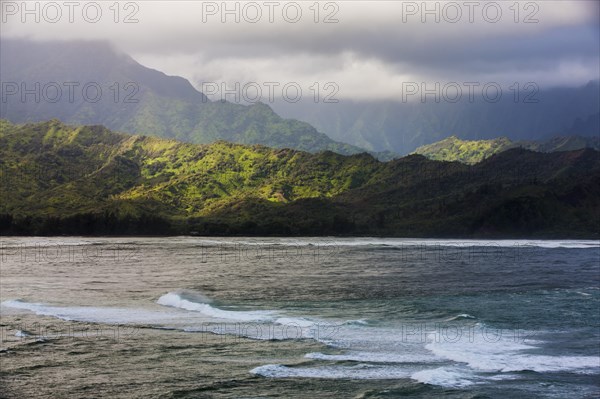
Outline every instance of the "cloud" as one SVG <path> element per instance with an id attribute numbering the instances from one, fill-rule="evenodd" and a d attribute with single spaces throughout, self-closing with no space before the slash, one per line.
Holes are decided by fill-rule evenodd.
<path id="1" fill-rule="evenodd" d="M 61 21 L 52 24 L 45 20 L 44 8 L 49 2 L 39 2 L 40 22 L 36 23 L 32 14 L 22 23 L 22 10 L 12 15 L 15 2 L 2 1 L 2 34 L 8 37 L 29 37 L 35 39 L 101 39 L 110 41 L 142 63 L 165 72 L 185 76 L 198 87 L 205 81 L 234 82 L 298 82 L 306 90 L 315 83 L 335 82 L 340 86 L 338 97 L 354 99 L 387 99 L 397 97 L 399 89 L 405 81 L 447 82 L 454 81 L 498 81 L 502 83 L 536 81 L 540 86 L 579 85 L 598 78 L 599 49 L 598 2 L 589 1 L 521 1 L 516 8 L 513 2 L 475 2 L 461 1 L 427 2 L 425 11 L 423 2 L 389 1 L 362 1 L 320 2 L 317 10 L 312 2 L 227 2 L 228 14 L 223 11 L 222 2 L 152 1 L 121 3 L 118 15 L 109 2 L 99 2 L 102 14 L 98 22 L 90 23 L 82 12 L 73 12 L 74 23 L 69 23 L 63 6 Z M 137 23 L 124 23 L 128 16 Z M 463 16 L 454 24 L 458 11 Z M 327 18 L 335 23 L 324 23 Z"/>

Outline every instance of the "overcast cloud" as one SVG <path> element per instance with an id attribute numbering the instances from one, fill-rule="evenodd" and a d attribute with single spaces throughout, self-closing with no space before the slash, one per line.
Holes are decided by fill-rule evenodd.
<path id="1" fill-rule="evenodd" d="M 269 22 L 269 6 L 260 0 L 248 7 L 247 2 L 239 2 L 240 22 L 236 24 L 234 15 L 227 15 L 227 22 L 222 22 L 222 2 L 182 1 L 148 1 L 120 2 L 119 23 L 114 22 L 113 2 L 99 2 L 103 15 L 96 24 L 84 20 L 82 6 L 73 10 L 74 23 L 69 23 L 68 10 L 62 1 L 57 1 L 62 17 L 54 24 L 47 20 L 55 18 L 55 7 L 43 2 L 28 2 L 29 10 L 40 9 L 40 23 L 34 21 L 35 15 L 23 15 L 22 3 L 2 0 L 2 37 L 26 37 L 38 40 L 104 39 L 111 42 L 143 64 L 173 75 L 184 76 L 200 89 L 203 82 L 227 82 L 230 86 L 236 82 L 297 82 L 305 89 L 315 83 L 336 82 L 340 89 L 337 98 L 362 100 L 399 98 L 403 82 L 498 82 L 502 84 L 535 82 L 541 87 L 582 85 L 600 76 L 599 7 L 596 1 L 521 1 L 516 8 L 513 1 L 483 2 L 427 2 L 429 10 L 438 6 L 440 22 L 435 22 L 435 14 L 429 14 L 423 24 L 422 2 L 382 1 L 340 1 L 319 3 L 319 22 L 315 23 L 314 1 L 298 2 L 285 6 L 286 2 L 273 2 L 273 23 Z M 283 11 L 286 6 L 288 19 L 294 19 L 298 7 L 303 11 L 297 23 L 286 22 Z M 255 17 L 258 8 L 263 16 L 257 24 L 244 21 Z M 138 23 L 124 23 L 123 19 L 129 15 Z M 460 21 L 452 23 L 458 9 L 462 14 Z M 94 17 L 96 8 L 88 8 L 88 17 Z M 337 23 L 323 23 L 327 15 Z M 503 15 L 497 17 L 496 4 L 500 6 Z M 232 10 L 237 4 L 229 0 L 228 7 Z"/>

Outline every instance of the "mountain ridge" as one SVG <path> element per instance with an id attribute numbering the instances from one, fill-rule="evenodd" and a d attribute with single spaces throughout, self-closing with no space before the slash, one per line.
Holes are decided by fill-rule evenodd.
<path id="1" fill-rule="evenodd" d="M 313 154 L 297 150 L 222 142 L 198 145 L 153 137 L 116 133 L 101 126 L 71 126 L 52 120 L 47 122 L 16 125 L 0 120 L 0 143 L 1 179 L 0 233 L 5 234 L 48 235 L 65 234 L 102 235 L 128 234 L 277 235 L 370 235 L 409 237 L 541 237 L 567 238 L 597 237 L 600 218 L 600 153 L 592 149 L 555 153 L 537 153 L 523 148 L 514 148 L 494 155 L 475 165 L 430 160 L 420 155 L 412 155 L 382 163 L 366 153 L 346 156 L 329 151 Z"/>
<path id="2" fill-rule="evenodd" d="M 539 88 L 534 97 L 535 103 L 523 103 L 524 99 L 532 93 L 520 92 L 519 101 L 515 101 L 513 91 L 508 87 L 502 86 L 504 94 L 498 102 L 491 103 L 476 95 L 472 101 L 465 96 L 455 103 L 445 101 L 435 102 L 432 97 L 425 101 L 401 101 L 400 94 L 397 100 L 362 101 L 358 100 L 346 100 L 336 104 L 313 104 L 309 102 L 296 104 L 276 103 L 274 109 L 283 116 L 305 120 L 334 139 L 344 141 L 374 151 L 389 150 L 403 155 L 413 152 L 418 147 L 434 143 L 453 134 L 464 140 L 483 140 L 505 136 L 513 141 L 530 140 L 546 140 L 554 136 L 576 135 L 585 136 L 596 136 L 600 134 L 600 80 L 592 80 L 581 86 L 569 87 Z"/>
<path id="3" fill-rule="evenodd" d="M 430 159 L 444 161 L 456 161 L 468 164 L 474 164 L 480 162 L 494 154 L 508 150 L 512 148 L 523 148 L 538 152 L 547 152 L 570 151 L 586 148 L 592 148 L 600 151 L 600 137 L 567 136 L 563 137 L 557 136 L 545 141 L 520 141 L 514 142 L 506 137 L 502 137 L 488 140 L 462 140 L 454 135 L 437 142 L 417 148 L 413 153 L 423 155 Z"/>
<path id="4" fill-rule="evenodd" d="M 71 124 L 100 124 L 112 129 L 133 134 L 140 133 L 194 143 L 205 144 L 219 139 L 246 144 L 262 144 L 277 148 L 290 147 L 312 152 L 330 150 L 345 154 L 359 153 L 367 150 L 346 143 L 335 141 L 305 122 L 280 118 L 269 105 L 262 103 L 244 105 L 221 101 L 211 101 L 187 80 L 178 76 L 169 76 L 162 72 L 143 66 L 128 55 L 117 51 L 106 42 L 90 41 L 68 42 L 34 42 L 22 39 L 3 39 L 0 49 L 0 68 L 3 83 L 18 85 L 12 88 L 1 86 L 3 100 L 0 104 L 0 117 L 16 123 L 39 122 L 56 118 Z M 26 95 L 23 102 L 21 84 L 30 89 L 35 88 L 40 83 L 39 97 L 49 97 L 44 101 L 36 101 L 32 95 Z M 55 95 L 52 86 L 47 94 L 45 86 L 54 82 L 58 84 L 62 96 L 55 102 L 49 100 Z M 372 153 L 380 159 L 390 159 L 397 155 L 390 152 Z M 97 102 L 90 101 L 95 94 L 95 90 L 102 93 Z M 70 83 L 78 83 L 76 87 L 70 88 Z M 9 90 L 17 90 L 14 94 Z"/>

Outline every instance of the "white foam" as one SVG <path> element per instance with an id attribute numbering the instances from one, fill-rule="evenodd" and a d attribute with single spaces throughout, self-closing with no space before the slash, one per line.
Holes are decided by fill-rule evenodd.
<path id="1" fill-rule="evenodd" d="M 282 315 L 278 311 L 270 310 L 237 311 L 220 309 L 214 306 L 198 301 L 210 301 L 210 299 L 194 293 L 171 292 L 160 297 L 157 302 L 166 308 L 135 308 L 76 306 L 57 306 L 41 303 L 36 303 L 19 300 L 7 300 L 0 304 L 5 307 L 30 311 L 40 315 L 55 317 L 63 320 L 112 324 L 129 324 L 148 325 L 160 328 L 170 328 L 190 332 L 209 332 L 217 334 L 227 334 L 255 339 L 269 340 L 302 339 L 310 338 L 318 340 L 325 340 L 340 327 L 337 323 L 333 325 L 322 320 L 303 317 L 290 317 Z"/>
<path id="2" fill-rule="evenodd" d="M 512 337 L 505 337 L 501 335 L 486 334 L 482 329 L 476 331 L 467 339 L 462 339 L 457 342 L 451 342 L 440 340 L 428 343 L 425 347 L 437 356 L 460 363 L 465 363 L 474 370 L 486 372 L 500 372 L 529 371 L 544 372 L 582 370 L 593 368 L 600 368 L 600 358 L 592 356 L 552 356 L 532 354 L 531 351 L 537 349 L 536 347 L 522 342 Z"/>
<path id="3" fill-rule="evenodd" d="M 19 248 L 48 248 L 68 246 L 85 246 L 105 244 L 108 242 L 95 239 L 88 239 L 76 237 L 8 237 L 10 238 L 3 237 L 1 240 L 3 250 Z"/>
<path id="4" fill-rule="evenodd" d="M 85 307 L 79 306 L 75 307 L 53 306 L 40 303 L 32 303 L 19 300 L 8 300 L 1 303 L 2 306 L 31 311 L 39 315 L 55 317 L 63 320 L 72 321 L 117 324 L 155 324 L 168 323 L 181 320 L 181 315 L 174 314 L 170 314 L 166 312 L 141 309 L 106 307 Z"/>
<path id="5" fill-rule="evenodd" d="M 250 373 L 269 378 L 303 378 L 326 379 L 392 379 L 409 378 L 411 374 L 409 370 L 403 367 L 383 366 L 376 366 L 364 364 L 360 364 L 352 367 L 336 366 L 308 367 L 290 367 L 279 364 L 269 364 L 252 369 Z"/>
<path id="6" fill-rule="evenodd" d="M 453 317 L 447 319 L 444 321 L 452 321 L 464 319 L 475 319 L 477 318 L 473 316 L 465 313 L 461 314 L 459 314 Z"/>
<path id="7" fill-rule="evenodd" d="M 280 317 L 275 320 L 275 323 L 282 325 L 291 326 L 297 326 L 303 328 L 309 329 L 315 327 L 319 324 L 319 320 L 312 320 L 307 318 L 301 317 Z"/>
<path id="8" fill-rule="evenodd" d="M 436 362 L 440 360 L 436 356 L 424 354 L 396 353 L 361 352 L 351 352 L 344 354 L 331 355 L 318 352 L 305 354 L 305 358 L 332 361 L 351 361 L 375 363 L 396 363 L 400 364 L 407 363 L 427 363 Z"/>
<path id="9" fill-rule="evenodd" d="M 218 246 L 222 245 L 233 246 L 247 246 L 316 247 L 360 247 L 364 246 L 375 247 L 379 246 L 390 247 L 417 246 L 462 247 L 527 247 L 552 248 L 575 248 L 584 249 L 593 248 L 600 249 L 600 240 L 494 240 L 472 239 L 435 239 L 358 237 L 354 238 L 326 237 L 319 238 L 309 237 L 287 238 L 208 238 L 180 236 L 170 238 L 170 243 L 187 244 L 194 246 Z M 3 248 L 44 246 L 51 245 L 79 246 L 90 245 L 109 245 L 116 244 L 115 240 L 101 238 L 71 237 L 50 238 L 44 237 L 2 237 Z M 160 239 L 149 237 L 117 242 L 118 244 L 139 245 L 158 245 L 165 242 Z"/>
<path id="10" fill-rule="evenodd" d="M 170 292 L 160 297 L 156 302 L 161 305 L 196 312 L 217 319 L 214 321 L 225 320 L 243 323 L 257 323 L 262 324 L 269 323 L 279 326 L 276 333 L 271 339 L 289 339 L 310 338 L 319 339 L 319 334 L 324 335 L 330 329 L 339 328 L 338 324 L 333 324 L 320 319 L 304 317 L 294 317 L 284 315 L 282 311 L 272 310 L 248 311 L 226 310 L 204 303 L 202 297 L 189 298 L 187 293 L 183 293 L 179 291 Z M 186 331 L 197 331 L 192 326 Z M 223 334 L 228 334 L 227 330 L 223 330 Z M 212 332 L 218 333 L 216 329 Z M 254 336 L 247 336 L 253 339 Z M 344 324 L 343 320 L 340 324 Z"/>
<path id="11" fill-rule="evenodd" d="M 417 371 L 411 375 L 411 378 L 422 383 L 447 387 L 460 388 L 475 384 L 475 381 L 466 378 L 466 373 L 453 370 L 446 367 L 439 368 Z"/>
<path id="12" fill-rule="evenodd" d="M 336 237 L 321 239 L 301 239 L 289 240 L 277 242 L 280 245 L 303 245 L 349 247 L 372 246 L 403 247 L 401 246 L 428 246 L 451 247 L 527 247 L 552 248 L 578 248 L 582 249 L 593 248 L 600 249 L 600 240 L 498 240 L 464 239 L 416 239 L 376 238 L 337 238 Z"/>
<path id="13" fill-rule="evenodd" d="M 462 247 L 529 247 L 552 248 L 600 248 L 600 240 L 494 240 L 472 239 L 427 239 L 405 238 L 376 238 L 366 237 L 348 238 L 332 237 L 314 238 L 310 237 L 288 238 L 261 238 L 253 239 L 245 238 L 231 239 L 182 237 L 183 242 L 189 241 L 194 244 L 207 245 L 228 245 L 302 247 L 306 246 L 331 247 L 341 247 L 384 246 L 388 247 L 419 246 Z"/>
<path id="14" fill-rule="evenodd" d="M 581 249 L 596 248 L 600 248 L 600 241 L 596 240 L 465 240 L 459 240 L 447 239 L 443 240 L 429 239 L 385 239 L 376 241 L 374 240 L 368 241 L 369 245 L 405 246 L 458 247 L 500 247 L 504 248 L 519 247 L 535 247 L 552 249 L 555 248 L 577 248 Z"/>
<path id="15" fill-rule="evenodd" d="M 362 379 L 412 378 L 423 383 L 454 387 L 459 387 L 501 378 L 517 371 L 530 370 L 540 372 L 573 371 L 579 373 L 599 373 L 600 358 L 593 356 L 552 356 L 535 354 L 536 342 L 529 340 L 525 343 L 521 337 L 528 336 L 524 330 L 520 337 L 512 335 L 498 337 L 481 323 L 468 327 L 472 334 L 464 334 L 457 342 L 441 339 L 439 333 L 429 333 L 424 343 L 422 334 L 411 334 L 397 327 L 368 326 L 355 320 L 328 323 L 316 318 L 285 314 L 283 310 L 231 310 L 218 308 L 206 297 L 192 292 L 174 291 L 161 296 L 156 302 L 166 307 L 142 308 L 59 306 L 15 300 L 1 302 L 2 306 L 31 311 L 37 314 L 75 321 L 118 324 L 138 324 L 181 329 L 188 331 L 238 335 L 254 339 L 288 339 L 311 338 L 343 350 L 342 354 L 309 353 L 304 356 L 324 365 L 309 367 L 292 367 L 276 364 L 261 366 L 251 371 L 255 374 L 276 378 L 288 377 Z M 449 320 L 469 319 L 474 317 L 464 312 Z M 328 364 L 324 362 L 345 362 L 353 362 L 357 364 Z M 210 324 L 224 321 L 225 327 Z M 422 369 L 427 366 L 438 367 L 441 362 L 445 367 Z"/>
<path id="16" fill-rule="evenodd" d="M 202 313 L 202 314 L 220 319 L 232 320 L 248 322 L 260 322 L 273 320 L 275 313 L 274 311 L 235 311 L 223 310 L 212 306 L 206 303 L 192 301 L 187 299 L 180 294 L 175 292 L 170 292 L 160 297 L 156 302 L 160 305 L 183 309 Z"/>

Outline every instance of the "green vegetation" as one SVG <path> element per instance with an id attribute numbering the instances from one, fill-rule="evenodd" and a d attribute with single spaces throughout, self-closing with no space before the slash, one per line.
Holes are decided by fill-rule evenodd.
<path id="1" fill-rule="evenodd" d="M 276 148 L 292 148 L 310 152 L 329 150 L 343 154 L 353 154 L 363 152 L 363 149 L 347 144 L 334 141 L 307 123 L 280 118 L 268 105 L 259 103 L 248 106 L 223 101 L 187 103 L 174 99 L 148 96 L 141 101 L 140 107 L 135 109 L 133 114 L 122 115 L 122 119 L 114 121 L 111 125 L 118 130 L 130 132 L 141 132 L 155 136 L 199 144 L 206 144 L 221 140 L 245 144 L 261 144 Z M 389 152 L 379 154 L 384 159 L 390 159 L 395 155 Z"/>
<path id="2" fill-rule="evenodd" d="M 176 234 L 319 235 L 473 236 L 597 237 L 600 218 L 600 159 L 597 151 L 587 149 L 571 152 L 547 154 L 515 149 L 497 154 L 473 166 L 429 160 L 422 156 L 414 155 L 388 162 L 380 162 L 367 153 L 345 156 L 329 151 L 313 154 L 303 151 L 219 142 L 201 145 L 149 137 L 115 133 L 101 126 L 69 126 L 53 120 L 43 123 L 16 125 L 0 120 L 0 233 L 5 234 Z"/>
<path id="3" fill-rule="evenodd" d="M 430 159 L 444 161 L 456 161 L 468 164 L 475 164 L 509 147 L 512 143 L 508 138 L 502 138 L 490 140 L 468 141 L 461 140 L 455 136 L 451 136 L 441 141 L 432 144 L 419 147 L 413 153 L 420 154 Z"/>
<path id="4" fill-rule="evenodd" d="M 544 152 L 571 151 L 589 148 L 600 149 L 600 145 L 598 137 L 583 137 L 579 136 L 555 137 L 546 141 L 525 141 L 513 142 L 507 138 L 503 137 L 490 140 L 461 140 L 454 135 L 438 142 L 420 147 L 415 150 L 413 154 L 420 154 L 430 159 L 442 161 L 456 161 L 470 165 L 478 163 L 494 154 L 513 148 L 525 148 L 533 151 Z"/>

